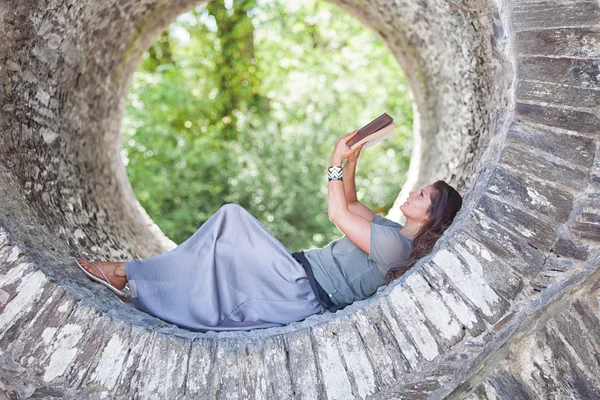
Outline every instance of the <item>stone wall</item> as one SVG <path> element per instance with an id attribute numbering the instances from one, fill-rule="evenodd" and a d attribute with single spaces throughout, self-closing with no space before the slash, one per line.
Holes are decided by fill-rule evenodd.
<path id="1" fill-rule="evenodd" d="M 482 369 L 453 392 L 449 399 L 594 399 L 600 398 L 600 277 L 597 259 L 595 273 L 547 306 L 527 317 L 504 346 L 485 361 Z"/>
<path id="2" fill-rule="evenodd" d="M 240 332 L 190 332 L 152 317 L 119 300 L 103 287 L 88 281 L 74 265 L 73 256 L 86 255 L 93 259 L 130 259 L 154 255 L 174 247 L 138 206 L 120 160 L 120 122 L 129 83 L 145 49 L 176 16 L 192 8 L 193 1 L 9 1 L 0 5 L 0 127 L 0 381 L 6 397 L 127 398 L 445 398 L 543 398 L 548 393 L 590 395 L 597 386 L 597 360 L 582 350 L 598 348 L 598 265 L 600 234 L 599 60 L 600 6 L 596 0 L 461 1 L 337 1 L 382 36 L 408 76 L 415 100 L 415 149 L 411 163 L 411 179 L 399 193 L 442 178 L 465 192 L 465 203 L 452 227 L 410 272 L 373 296 L 334 313 L 318 314 L 283 327 Z M 508 365 L 518 352 L 518 365 Z M 566 387 L 556 382 L 568 376 Z"/>

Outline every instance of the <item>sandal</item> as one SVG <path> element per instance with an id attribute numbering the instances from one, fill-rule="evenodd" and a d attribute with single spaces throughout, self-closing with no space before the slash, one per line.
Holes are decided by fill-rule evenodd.
<path id="1" fill-rule="evenodd" d="M 94 263 L 90 261 L 90 263 L 96 267 L 104 277 L 105 281 L 92 274 L 88 271 L 76 260 L 75 261 L 79 268 L 91 279 L 107 287 L 111 290 L 118 296 L 122 298 L 126 298 L 127 297 L 126 293 L 118 289 L 112 285 L 102 270 Z"/>

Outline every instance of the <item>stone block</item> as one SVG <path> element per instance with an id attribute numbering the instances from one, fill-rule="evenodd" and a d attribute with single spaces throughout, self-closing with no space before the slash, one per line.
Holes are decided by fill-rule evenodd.
<path id="1" fill-rule="evenodd" d="M 591 223 L 585 222 L 573 222 L 569 224 L 569 228 L 572 235 L 577 238 L 589 240 L 594 241 L 600 241 L 600 224 Z"/>
<path id="2" fill-rule="evenodd" d="M 405 285 L 410 288 L 415 299 L 418 303 L 424 315 L 428 319 L 429 325 L 434 326 L 442 351 L 457 343 L 464 337 L 464 331 L 453 314 L 443 301 L 441 294 L 436 290 L 425 280 L 420 271 L 415 271 L 406 278 Z"/>
<path id="3" fill-rule="evenodd" d="M 579 218 L 582 222 L 599 223 L 600 223 L 600 215 L 596 213 L 584 212 L 579 216 Z"/>
<path id="4" fill-rule="evenodd" d="M 341 400 L 354 398 L 353 388 L 347 373 L 346 368 L 337 343 L 336 336 L 341 333 L 337 324 L 331 323 L 316 325 L 312 330 L 315 345 L 314 349 L 322 383 L 326 398 L 333 400 Z"/>
<path id="5" fill-rule="evenodd" d="M 310 400 L 311 399 L 323 398 L 323 388 L 319 378 L 319 374 L 317 366 L 316 354 L 314 350 L 312 339 L 307 330 L 287 334 L 285 337 L 286 351 L 293 390 L 294 398 Z M 345 379 L 345 374 L 339 379 Z"/>
<path id="6" fill-rule="evenodd" d="M 456 288 L 472 303 L 475 308 L 479 310 L 488 322 L 493 323 L 497 321 L 506 311 L 510 304 L 493 290 L 487 283 L 481 274 L 481 266 L 472 258 L 467 261 L 457 256 L 457 254 L 447 249 L 440 249 L 433 257 L 431 261 L 433 268 L 437 268 L 444 273 Z"/>
<path id="7" fill-rule="evenodd" d="M 534 176 L 538 179 L 557 185 L 559 184 L 567 188 L 579 190 L 584 190 L 587 185 L 587 171 L 583 169 L 561 163 L 550 158 L 539 152 L 531 151 L 528 149 L 515 146 L 507 143 L 500 156 L 499 165 L 505 166 L 522 174 L 529 174 Z"/>
<path id="8" fill-rule="evenodd" d="M 475 241 L 480 244 L 490 253 L 491 257 L 502 260 L 522 277 L 528 277 L 535 276 L 542 267 L 545 252 L 529 245 L 519 236 L 515 234 L 480 212 L 476 211 L 471 214 L 469 219 L 465 221 L 463 233 L 469 236 Z"/>
<path id="9" fill-rule="evenodd" d="M 35 307 L 38 302 L 44 303 L 44 287 L 48 284 L 55 287 L 47 278 L 43 272 L 39 270 L 33 270 L 29 264 L 21 263 L 7 274 L 0 277 L 0 287 L 11 296 L 0 315 L 0 340 L 11 326 L 20 318 L 27 317 L 28 313 Z M 47 291 L 45 296 L 48 296 Z"/>
<path id="10" fill-rule="evenodd" d="M 285 342 L 282 335 L 274 335 L 265 338 L 263 344 L 264 350 L 262 356 L 266 367 L 267 385 L 267 398 L 278 399 L 287 399 L 295 397 L 292 385 L 292 381 L 288 367 L 288 354 L 285 347 Z"/>
<path id="11" fill-rule="evenodd" d="M 523 1 L 515 3 L 513 7 L 513 23 L 515 31 L 570 26 L 598 26 L 600 23 L 600 8 L 596 0 L 580 0 L 564 2 L 559 2 L 555 0 L 542 1 L 528 2 Z"/>
<path id="12" fill-rule="evenodd" d="M 598 75 L 600 68 L 600 59 L 555 58 L 535 56 L 525 56 L 517 58 L 517 76 L 518 80 L 532 80 L 586 88 L 592 89 L 596 89 L 600 88 L 600 82 Z"/>
<path id="13" fill-rule="evenodd" d="M 588 108 L 592 113 L 600 107 L 600 91 L 593 89 L 561 85 L 553 83 L 519 80 L 517 83 L 516 96 L 517 100 L 521 102 L 549 103 L 554 105 L 567 106 L 581 108 Z"/>
<path id="14" fill-rule="evenodd" d="M 428 361 L 432 360 L 438 356 L 440 352 L 437 341 L 430 331 L 426 323 L 426 318 L 419 309 L 417 305 L 403 286 L 395 286 L 386 299 L 390 307 L 394 310 L 395 318 L 400 322 L 402 327 L 410 336 L 411 341 L 415 346 L 422 357 Z"/>
<path id="15" fill-rule="evenodd" d="M 479 210 L 488 217 L 502 225 L 508 230 L 518 235 L 529 244 L 546 252 L 553 247 L 556 237 L 554 225 L 548 222 L 543 221 L 536 216 L 517 208 L 510 204 L 501 201 L 486 194 L 480 199 L 476 209 Z"/>
<path id="16" fill-rule="evenodd" d="M 525 173 L 514 172 L 506 169 L 500 164 L 495 170 L 488 188 L 488 192 L 525 210 L 539 213 L 541 217 L 546 216 L 545 220 L 549 222 L 562 222 L 567 220 L 572 209 L 574 196 L 558 187 L 550 184 L 544 181 L 540 181 L 532 175 Z"/>
<path id="17" fill-rule="evenodd" d="M 572 314 L 568 312 L 562 312 L 555 317 L 549 324 L 553 328 L 554 332 L 558 332 L 562 339 L 578 361 L 578 365 L 585 366 L 586 374 L 593 382 L 596 387 L 600 388 L 600 341 L 598 336 L 594 336 L 592 332 L 588 331 L 581 321 Z"/>
<path id="18" fill-rule="evenodd" d="M 40 134 L 42 137 L 45 143 L 49 145 L 53 143 L 59 136 L 58 134 L 51 129 L 44 127 L 40 129 Z"/>
<path id="19" fill-rule="evenodd" d="M 554 370 L 553 376 L 560 392 L 565 394 L 567 398 L 576 398 L 591 399 L 598 398 L 599 393 L 598 388 L 593 381 L 593 374 L 599 370 L 592 365 L 584 365 L 575 352 L 572 346 L 567 343 L 559 327 L 551 321 L 545 328 L 543 332 L 546 343 L 546 347 L 550 350 L 551 354 L 544 369 L 548 371 Z M 555 391 L 548 390 L 548 386 L 542 386 L 546 395 Z M 593 367 L 596 371 L 588 369 Z M 540 384 L 546 383 L 542 381 Z"/>
<path id="20" fill-rule="evenodd" d="M 461 392 L 459 396 L 452 396 L 448 397 L 448 400 L 454 399 L 473 400 L 496 400 L 500 399 L 497 392 L 494 389 L 489 382 L 484 382 L 473 388 L 469 387 L 466 383 L 464 388 L 465 392 Z"/>
<path id="21" fill-rule="evenodd" d="M 505 370 L 499 370 L 493 374 L 493 375 L 490 379 L 490 383 L 500 399 L 535 400 L 535 397 L 528 391 L 526 386 L 522 381 Z"/>
<path id="22" fill-rule="evenodd" d="M 460 233 L 455 238 L 455 249 L 458 255 L 464 259 L 471 265 L 478 268 L 478 272 L 493 289 L 507 299 L 514 299 L 523 287 L 523 280 L 519 274 L 508 264 L 503 260 L 490 253 L 483 244 L 464 233 Z"/>
<path id="23" fill-rule="evenodd" d="M 585 328 L 592 336 L 596 338 L 600 338 L 600 304 L 597 299 L 595 311 L 591 308 L 589 303 L 584 299 L 575 299 L 572 304 L 571 307 L 572 312 L 577 314 L 577 316 L 583 324 Z"/>
<path id="24" fill-rule="evenodd" d="M 121 376 L 126 374 L 131 366 L 126 363 L 129 358 L 130 349 L 136 345 L 131 341 L 137 339 L 136 335 L 131 334 L 131 328 L 123 324 L 114 324 L 112 328 L 113 332 L 110 336 L 106 336 L 108 340 L 99 347 L 93 349 L 98 352 L 98 361 L 89 372 L 83 385 L 88 386 L 99 387 L 101 391 L 107 391 L 115 395 L 119 394 L 117 386 Z M 121 396 L 126 393 L 120 392 Z"/>
<path id="25" fill-rule="evenodd" d="M 47 344 L 45 357 L 39 360 L 38 367 L 41 373 L 42 380 L 46 385 L 63 386 L 66 384 L 64 375 L 68 375 L 69 368 L 73 362 L 79 351 L 84 349 L 80 345 L 84 336 L 85 328 L 75 323 L 65 323 L 53 338 L 51 342 Z"/>
<path id="26" fill-rule="evenodd" d="M 56 374 L 55 365 L 67 365 L 66 360 L 71 354 L 75 354 L 59 381 L 65 382 L 67 387 L 75 388 L 81 386 L 86 378 L 88 371 L 96 370 L 101 354 L 98 349 L 105 348 L 110 339 L 118 336 L 128 330 L 124 324 L 114 322 L 109 318 L 102 318 L 102 314 L 97 310 L 87 307 L 78 307 L 69 318 L 71 325 L 80 327 L 84 335 L 76 344 L 70 343 L 63 343 L 51 356 L 56 359 L 54 365 L 50 364 L 46 370 Z M 116 354 L 122 358 L 110 367 L 113 374 L 120 373 L 123 366 L 122 359 L 127 350 Z M 56 333 L 56 337 L 61 337 L 64 329 L 70 325 L 65 326 Z M 70 342 L 71 338 L 65 339 Z"/>
<path id="27" fill-rule="evenodd" d="M 67 317 L 71 312 L 76 303 L 75 299 L 64 299 L 64 290 L 60 290 L 51 291 L 48 300 L 36 303 L 35 307 L 31 308 L 29 314 L 35 315 L 32 319 L 29 315 L 12 322 L 10 327 L 5 333 L 0 340 L 0 348 L 9 350 L 4 353 L 4 357 L 18 360 L 22 358 L 22 366 L 26 368 L 30 368 L 34 366 L 45 351 L 45 347 L 64 323 Z M 22 357 L 26 353 L 28 357 Z"/>
<path id="28" fill-rule="evenodd" d="M 18 259 L 22 253 L 20 248 L 12 243 L 8 236 L 8 232 L 0 228 L 0 260 L 2 260 L 0 267 L 0 287 L 1 287 L 16 280 L 20 276 L 21 276 L 26 272 L 33 270 L 33 265 Z"/>
<path id="29" fill-rule="evenodd" d="M 554 249 L 554 253 L 560 256 L 567 257 L 579 260 L 587 260 L 589 255 L 587 251 L 587 247 L 578 245 L 571 240 L 565 238 L 559 237 L 555 245 Z"/>
<path id="30" fill-rule="evenodd" d="M 149 359 L 151 348 L 155 339 L 156 334 L 150 333 L 146 330 L 132 327 L 130 335 L 127 338 L 127 342 L 124 346 L 126 353 L 122 355 L 123 359 L 123 370 L 120 374 L 113 392 L 120 397 L 130 398 L 138 396 L 138 388 L 143 385 L 144 365 L 152 364 L 152 359 Z M 90 379 L 97 380 L 105 374 L 105 370 L 98 370 L 99 375 L 92 375 Z"/>
<path id="31" fill-rule="evenodd" d="M 548 256 L 544 264 L 544 269 L 549 270 L 560 272 L 566 272 L 572 269 L 578 264 L 576 260 L 564 258 L 560 256 Z"/>
<path id="32" fill-rule="evenodd" d="M 188 372 L 186 376 L 185 389 L 185 398 L 189 399 L 212 398 L 215 392 L 214 383 L 217 379 L 214 374 L 215 369 L 213 366 L 213 355 L 215 352 L 216 342 L 214 339 L 196 338 L 191 343 L 191 349 L 189 355 L 189 361 Z"/>
<path id="33" fill-rule="evenodd" d="M 383 388 L 378 394 L 380 399 L 397 399 L 401 400 L 406 399 L 423 400 L 441 398 L 433 392 L 441 388 L 443 392 L 444 381 L 447 376 L 441 377 L 436 374 L 437 370 L 430 375 L 429 374 L 424 378 L 421 376 L 408 376 L 401 384 L 397 384 L 390 387 Z M 452 371 L 444 371 L 447 372 L 452 373 Z"/>
<path id="34" fill-rule="evenodd" d="M 263 344 L 258 340 L 242 336 L 233 338 L 218 338 L 213 367 L 214 376 L 212 382 L 212 396 L 227 398 L 266 398 L 267 389 L 268 373 L 262 358 Z"/>
<path id="35" fill-rule="evenodd" d="M 409 365 L 401 351 L 392 333 L 383 320 L 382 311 L 378 303 L 372 303 L 364 308 L 355 311 L 351 317 L 363 343 L 365 343 L 365 349 L 372 364 L 377 381 L 377 387 L 387 386 L 395 382 L 396 378 L 409 370 Z"/>
<path id="36" fill-rule="evenodd" d="M 528 388 L 536 398 L 544 398 L 544 392 L 548 391 L 552 393 L 559 389 L 554 373 L 549 373 L 548 367 L 551 367 L 551 360 L 555 357 L 548 347 L 545 335 L 538 330 L 533 332 L 521 341 L 510 344 L 508 355 L 501 365 L 508 371 L 517 376 Z M 526 367 L 522 368 L 532 362 L 538 364 L 541 368 L 531 369 Z M 514 360 L 513 363 L 509 363 L 510 358 Z M 511 364 L 515 366 L 510 368 Z"/>
<path id="37" fill-rule="evenodd" d="M 27 355 L 31 358 L 27 361 L 30 363 L 31 379 L 36 375 L 45 385 L 56 386 L 79 387 L 88 371 L 96 365 L 99 356 L 98 348 L 104 346 L 104 342 L 108 340 L 104 333 L 110 328 L 108 320 L 99 318 L 99 311 L 86 307 L 75 307 L 65 319 L 60 318 L 61 312 L 58 315 L 63 324 L 48 327 L 43 331 L 41 336 L 33 337 L 26 332 L 19 341 L 27 346 Z"/>
<path id="38" fill-rule="evenodd" d="M 481 314 L 476 308 L 472 307 L 470 302 L 462 297 L 462 296 L 450 282 L 446 276 L 442 274 L 440 270 L 429 264 L 423 265 L 423 276 L 432 287 L 439 292 L 444 302 L 453 313 L 461 324 L 463 328 L 467 329 L 473 337 L 477 337 L 485 330 L 486 326 Z"/>
<path id="39" fill-rule="evenodd" d="M 582 260 L 586 260 L 588 257 L 588 246 L 583 245 L 574 242 L 572 233 L 571 233 L 567 224 L 562 224 L 559 228 L 557 232 L 558 234 L 558 238 L 554 248 L 554 252 L 557 256 L 568 257 L 573 259 Z"/>
<path id="40" fill-rule="evenodd" d="M 527 55 L 561 57 L 596 58 L 600 57 L 600 29 L 597 27 L 570 27 L 564 28 L 522 31 L 516 33 L 515 38 L 515 51 L 518 56 Z"/>
<path id="41" fill-rule="evenodd" d="M 528 121 L 550 127 L 555 127 L 593 136 L 597 134 L 600 127 L 600 121 L 596 115 L 588 112 L 565 109 L 548 105 L 543 106 L 532 104 L 517 103 L 516 108 L 516 114 L 519 120 Z"/>
<path id="42" fill-rule="evenodd" d="M 145 357 L 141 360 L 137 372 L 139 375 L 136 380 L 136 395 L 142 398 L 159 397 L 159 398 L 180 397 L 184 394 L 186 380 L 185 378 L 188 372 L 188 359 L 191 347 L 191 342 L 187 339 L 180 338 L 175 336 L 154 333 L 147 349 Z M 224 374 L 226 378 L 229 373 L 234 373 L 239 367 L 235 365 Z"/>
<path id="43" fill-rule="evenodd" d="M 538 127 L 531 126 L 523 122 L 515 121 L 510 126 L 507 136 L 507 142 L 512 148 L 527 146 L 527 147 L 544 152 L 573 164 L 586 168 L 591 167 L 593 163 L 596 149 L 596 143 L 594 139 L 584 136 L 554 132 L 548 129 L 542 129 Z M 596 91 L 598 98 L 598 107 L 600 107 L 600 92 Z M 578 175 L 583 179 L 583 174 Z M 540 155 L 539 151 L 534 152 Z M 581 93 L 581 89 L 576 92 Z"/>
<path id="44" fill-rule="evenodd" d="M 245 392 L 250 393 L 249 398 L 254 398 L 258 399 L 267 398 L 271 377 L 269 374 L 270 370 L 266 366 L 264 355 L 264 346 L 265 342 L 261 339 L 257 338 L 245 338 L 245 352 L 238 355 L 236 362 L 237 366 L 242 366 L 243 375 L 241 381 L 246 388 Z"/>
<path id="45" fill-rule="evenodd" d="M 371 344 L 362 340 L 356 329 L 349 320 L 345 328 L 341 329 L 334 339 L 338 344 L 341 354 L 343 358 L 350 381 L 354 389 L 353 391 L 356 397 L 360 398 L 364 398 L 376 391 L 377 387 L 376 374 L 374 368 L 367 353 L 367 348 Z M 342 321 L 346 322 L 344 318 Z"/>
<path id="46" fill-rule="evenodd" d="M 383 341 L 385 342 L 387 338 L 388 348 L 391 341 L 387 335 L 388 331 L 392 336 L 407 363 L 408 363 L 410 369 L 416 369 L 423 358 L 421 356 L 416 346 L 412 341 L 409 334 L 404 330 L 402 324 L 398 322 L 396 315 L 387 301 L 381 301 L 380 306 L 382 311 L 383 321 L 381 328 Z"/>
<path id="47" fill-rule="evenodd" d="M 32 304 L 28 311 L 12 321 L 9 329 L 5 332 L 0 341 L 2 372 L 4 382 L 8 381 L 14 387 L 23 388 L 19 391 L 24 397 L 32 393 L 28 390 L 34 385 L 56 387 L 64 386 L 66 379 L 62 377 L 56 381 L 61 384 L 55 385 L 44 382 L 44 378 L 52 377 L 43 366 L 43 360 L 47 359 L 49 350 L 56 341 L 56 334 L 66 324 L 65 320 L 73 308 L 73 301 L 64 299 L 64 290 L 53 288 L 53 285 L 48 285 L 41 294 L 38 301 Z M 64 373 L 63 362 L 66 368 L 76 355 L 72 352 L 56 353 L 54 359 L 54 365 L 60 375 Z"/>
<path id="48" fill-rule="evenodd" d="M 562 258 L 556 250 L 549 254 L 544 261 L 544 268 L 528 283 L 535 291 L 540 292 L 550 288 L 549 296 L 551 296 L 561 289 L 562 284 L 567 283 L 572 276 L 571 270 L 578 264 L 574 259 Z M 534 296 L 535 294 L 530 292 L 528 293 Z"/>

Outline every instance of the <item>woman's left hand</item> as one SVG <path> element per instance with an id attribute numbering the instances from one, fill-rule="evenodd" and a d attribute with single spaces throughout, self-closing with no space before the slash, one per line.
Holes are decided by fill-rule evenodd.
<path id="1" fill-rule="evenodd" d="M 358 132 L 358 130 L 355 130 L 337 139 L 332 155 L 331 162 L 332 160 L 332 165 L 336 165 L 341 166 L 341 162 L 354 152 L 354 150 L 350 148 L 346 145 L 347 141 L 354 137 Z"/>

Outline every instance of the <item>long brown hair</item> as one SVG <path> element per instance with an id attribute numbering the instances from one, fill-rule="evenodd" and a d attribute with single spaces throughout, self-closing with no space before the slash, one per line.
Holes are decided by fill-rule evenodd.
<path id="1" fill-rule="evenodd" d="M 458 192 L 452 187 L 442 180 L 438 180 L 432 184 L 434 188 L 431 195 L 431 204 L 426 213 L 430 215 L 413 238 L 413 246 L 406 262 L 401 267 L 389 269 L 384 280 L 386 285 L 402 275 L 413 266 L 421 258 L 430 252 L 437 241 L 451 224 L 462 205 L 462 198 Z"/>

